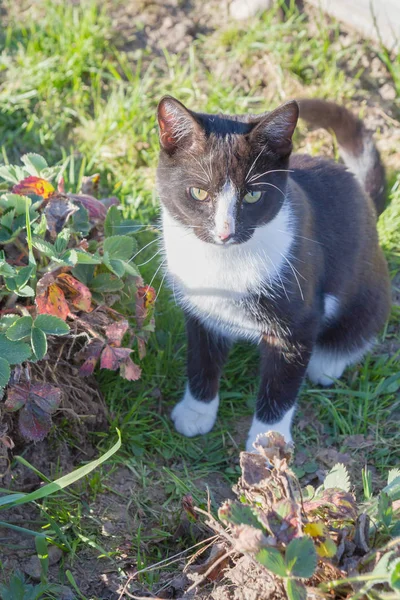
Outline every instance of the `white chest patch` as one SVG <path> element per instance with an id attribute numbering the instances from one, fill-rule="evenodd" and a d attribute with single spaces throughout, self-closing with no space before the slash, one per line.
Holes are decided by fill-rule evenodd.
<path id="1" fill-rule="evenodd" d="M 286 202 L 276 217 L 270 223 L 256 229 L 251 239 L 243 244 L 223 246 L 202 241 L 194 234 L 193 230 L 182 225 L 163 208 L 162 218 L 163 228 L 163 237 L 169 279 L 176 298 L 184 308 L 202 321 L 205 325 L 233 338 L 246 338 L 257 342 L 264 331 L 259 324 L 247 314 L 241 303 L 247 295 L 264 291 L 272 296 L 282 285 L 282 276 L 280 272 L 290 251 L 293 238 L 289 207 Z"/>

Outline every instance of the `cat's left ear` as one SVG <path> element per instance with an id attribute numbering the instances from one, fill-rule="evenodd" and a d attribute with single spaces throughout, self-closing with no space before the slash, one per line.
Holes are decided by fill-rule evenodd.
<path id="1" fill-rule="evenodd" d="M 250 134 L 252 141 L 256 142 L 278 154 L 282 158 L 289 155 L 292 150 L 292 138 L 299 116 L 299 107 L 297 101 L 289 101 L 268 114 L 257 123 Z"/>
<path id="2" fill-rule="evenodd" d="M 202 129 L 194 114 L 185 107 L 181 102 L 170 96 L 164 96 L 159 103 L 157 112 L 159 127 L 159 135 L 161 147 L 171 155 L 174 151 L 180 148 L 191 146 L 202 137 Z"/>

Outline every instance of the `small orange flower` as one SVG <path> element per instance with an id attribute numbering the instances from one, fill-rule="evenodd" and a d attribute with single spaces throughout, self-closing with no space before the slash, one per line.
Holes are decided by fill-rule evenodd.
<path id="1" fill-rule="evenodd" d="M 17 194 L 24 195 L 28 195 L 33 194 L 41 196 L 45 199 L 49 198 L 50 194 L 51 196 L 56 189 L 46 180 L 35 176 L 29 176 L 21 181 L 13 187 L 12 192 Z"/>

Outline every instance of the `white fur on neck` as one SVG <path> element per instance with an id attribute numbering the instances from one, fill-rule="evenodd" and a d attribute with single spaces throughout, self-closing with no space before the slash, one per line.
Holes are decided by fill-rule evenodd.
<path id="1" fill-rule="evenodd" d="M 282 434 L 284 437 L 286 442 L 292 442 L 291 431 L 291 424 L 295 409 L 293 406 L 284 415 L 280 421 L 272 424 L 265 423 L 261 421 L 255 416 L 254 416 L 252 424 L 250 428 L 246 445 L 246 450 L 249 452 L 255 452 L 255 449 L 253 445 L 258 435 L 271 431 L 275 431 Z"/>
<path id="2" fill-rule="evenodd" d="M 171 414 L 171 417 L 178 432 L 188 437 L 192 437 L 198 435 L 208 433 L 213 428 L 217 415 L 219 403 L 219 399 L 218 394 L 213 400 L 206 402 L 196 400 L 191 393 L 188 385 L 187 385 L 183 399 L 175 406 Z"/>
<path id="3" fill-rule="evenodd" d="M 272 296 L 283 290 L 284 278 L 281 272 L 289 254 L 293 239 L 293 223 L 289 204 L 286 200 L 280 211 L 272 221 L 256 229 L 250 239 L 243 244 L 219 245 L 205 242 L 199 239 L 191 229 L 183 225 L 163 207 L 162 215 L 163 229 L 163 238 L 170 280 L 175 296 L 186 309 L 202 321 L 205 325 L 233 338 L 244 338 L 258 342 L 265 329 L 242 310 L 239 303 L 249 294 L 264 292 Z"/>

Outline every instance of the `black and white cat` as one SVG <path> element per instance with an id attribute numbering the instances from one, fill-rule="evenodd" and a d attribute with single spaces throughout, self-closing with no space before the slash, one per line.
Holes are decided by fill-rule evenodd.
<path id="1" fill-rule="evenodd" d="M 246 448 L 251 452 L 257 435 L 270 429 L 279 431 L 291 441 L 290 428 L 298 391 L 306 375 L 315 383 L 328 385 L 341 376 L 346 366 L 356 363 L 369 350 L 388 317 L 390 306 L 390 286 L 387 265 L 378 244 L 376 220 L 385 203 L 385 179 L 384 170 L 371 136 L 362 123 L 343 107 L 319 100 L 291 101 L 266 114 L 239 116 L 201 114 L 189 110 L 174 98 L 167 96 L 160 101 L 158 108 L 161 147 L 157 177 L 162 209 L 163 239 L 170 285 L 185 314 L 188 340 L 187 385 L 183 398 L 173 409 L 172 418 L 178 431 L 187 436 L 208 433 L 215 423 L 219 402 L 219 378 L 232 343 L 239 339 L 247 339 L 259 345 L 261 358 L 261 378 L 255 413 Z M 335 132 L 346 166 L 306 155 L 291 155 L 293 134 L 300 112 L 301 117 L 313 125 L 331 129 Z"/>

